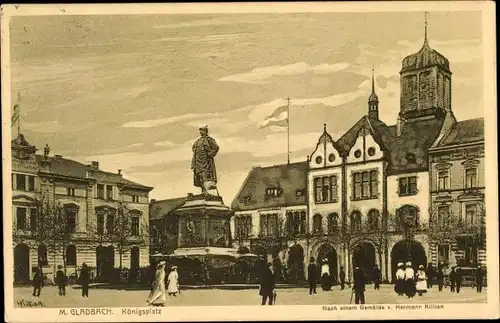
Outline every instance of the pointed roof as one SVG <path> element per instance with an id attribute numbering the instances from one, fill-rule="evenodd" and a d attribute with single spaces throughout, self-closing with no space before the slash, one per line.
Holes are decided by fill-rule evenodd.
<path id="1" fill-rule="evenodd" d="M 324 125 L 324 130 L 322 134 L 319 138 L 315 150 L 321 145 L 325 146 L 329 143 L 331 143 L 338 152 L 341 153 L 342 149 L 341 148 L 328 132 L 326 122 Z"/>
<path id="2" fill-rule="evenodd" d="M 361 129 L 365 129 L 369 130 L 374 139 L 381 148 L 382 150 L 387 151 L 390 140 L 388 137 L 389 132 L 385 123 L 379 120 L 365 115 L 344 134 L 337 142 L 341 152 L 344 155 L 348 155 L 351 149 L 355 143 Z"/>
<path id="3" fill-rule="evenodd" d="M 235 211 L 241 211 L 275 207 L 303 205 L 307 204 L 306 198 L 307 194 L 306 190 L 307 182 L 308 162 L 296 162 L 298 163 L 284 164 L 267 167 L 255 167 L 251 169 L 239 192 L 231 204 L 231 208 Z M 278 188 L 282 189 L 282 194 L 277 197 L 266 198 L 266 188 Z M 299 190 L 302 193 L 298 194 Z"/>
<path id="4" fill-rule="evenodd" d="M 404 58 L 402 64 L 402 68 L 400 73 L 411 70 L 424 68 L 431 66 L 439 66 L 451 73 L 449 66 L 449 62 L 447 58 L 429 46 L 427 34 L 427 13 L 426 13 L 424 42 L 422 48 L 416 53 L 410 55 Z"/>
<path id="5" fill-rule="evenodd" d="M 372 69 L 372 91 L 369 97 L 368 102 L 370 103 L 372 102 L 377 103 L 379 102 L 377 94 L 375 92 L 374 75 L 374 69 Z"/>

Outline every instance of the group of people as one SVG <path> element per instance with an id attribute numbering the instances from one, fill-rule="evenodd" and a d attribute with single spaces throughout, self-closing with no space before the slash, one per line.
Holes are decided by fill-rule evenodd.
<path id="1" fill-rule="evenodd" d="M 396 280 L 394 289 L 397 294 L 401 296 L 405 294 L 408 298 L 412 298 L 418 293 L 419 297 L 420 296 L 427 292 L 428 285 L 427 284 L 428 278 L 425 270 L 423 265 L 419 265 L 416 274 L 410 261 L 409 260 L 406 264 L 402 263 L 397 264 L 398 268 L 396 272 Z"/>
<path id="2" fill-rule="evenodd" d="M 88 297 L 89 286 L 91 281 L 90 272 L 90 268 L 84 262 L 77 281 L 82 287 L 82 297 Z M 64 271 L 62 265 L 58 265 L 58 269 L 54 277 L 54 282 L 58 288 L 58 292 L 59 296 L 66 296 L 66 287 L 68 284 L 68 278 Z M 33 297 L 40 297 L 41 291 L 44 286 L 45 276 L 41 265 L 35 271 L 32 281 L 33 287 Z"/>
<path id="3" fill-rule="evenodd" d="M 172 266 L 167 277 L 166 274 L 166 261 L 162 261 L 157 264 L 155 275 L 155 278 L 152 285 L 151 291 L 147 299 L 147 303 L 152 306 L 166 306 L 166 295 L 171 296 L 177 296 L 177 294 L 180 294 L 179 281 L 179 276 L 177 270 L 178 266 Z"/>

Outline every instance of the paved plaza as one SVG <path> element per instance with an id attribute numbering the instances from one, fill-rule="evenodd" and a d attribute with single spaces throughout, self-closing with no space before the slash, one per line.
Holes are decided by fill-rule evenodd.
<path id="1" fill-rule="evenodd" d="M 41 301 L 44 307 L 136 307 L 147 306 L 146 301 L 149 291 L 145 290 L 133 291 L 105 289 L 90 289 L 89 298 L 82 298 L 80 289 L 67 288 L 67 296 L 58 296 L 56 287 L 44 287 L 39 298 L 33 297 L 31 288 L 14 288 L 15 306 L 21 301 Z M 486 296 L 487 288 L 483 289 L 483 293 L 478 293 L 470 287 L 463 288 L 460 294 L 452 293 L 447 289 L 440 293 L 436 288 L 431 289 L 428 293 L 420 297 L 416 295 L 413 299 L 409 299 L 405 296 L 398 296 L 394 293 L 392 285 L 382 285 L 380 291 L 374 291 L 372 286 L 368 284 L 366 294 L 366 304 L 410 304 L 423 303 L 427 304 L 452 303 L 479 303 L 486 302 Z M 167 306 L 205 306 L 216 305 L 221 306 L 260 305 L 261 300 L 257 289 L 235 290 L 204 289 L 200 290 L 186 290 L 176 297 L 167 297 Z M 306 288 L 290 288 L 277 290 L 277 305 L 310 305 L 349 304 L 351 291 L 346 289 L 342 291 L 336 285 L 332 291 L 328 292 L 318 289 L 317 294 L 310 296 Z"/>

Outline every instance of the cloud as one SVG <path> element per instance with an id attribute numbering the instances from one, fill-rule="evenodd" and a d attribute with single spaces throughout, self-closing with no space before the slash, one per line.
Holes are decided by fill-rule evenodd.
<path id="1" fill-rule="evenodd" d="M 189 120 L 202 119 L 218 115 L 217 114 L 211 113 L 200 114 L 198 113 L 189 113 L 187 114 L 159 119 L 152 119 L 140 121 L 135 121 L 122 124 L 122 127 L 127 128 L 149 128 L 156 127 L 161 125 L 181 122 Z"/>
<path id="2" fill-rule="evenodd" d="M 22 123 L 22 127 L 28 129 L 33 132 L 39 133 L 50 134 L 59 133 L 64 131 L 64 127 L 56 120 L 52 121 L 43 122 L 35 123 Z"/>
<path id="3" fill-rule="evenodd" d="M 269 82 L 269 79 L 275 76 L 286 76 L 303 74 L 309 72 L 323 75 L 338 72 L 346 69 L 351 65 L 347 63 L 323 64 L 312 66 L 304 62 L 299 62 L 293 64 L 278 66 L 259 67 L 249 72 L 245 73 L 230 75 L 219 79 L 219 81 L 228 81 L 254 84 Z"/>
<path id="4" fill-rule="evenodd" d="M 169 141 L 160 141 L 162 142 L 158 142 L 154 143 L 155 146 L 166 147 L 174 147 L 178 145 Z"/>

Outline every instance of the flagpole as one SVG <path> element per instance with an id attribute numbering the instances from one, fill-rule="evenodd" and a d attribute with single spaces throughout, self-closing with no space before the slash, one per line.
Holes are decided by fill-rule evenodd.
<path id="1" fill-rule="evenodd" d="M 18 137 L 20 134 L 20 102 L 21 98 L 19 90 L 18 92 L 18 118 L 17 123 Z"/>
<path id="2" fill-rule="evenodd" d="M 287 100 L 288 101 L 287 112 L 287 163 L 290 164 L 290 97 L 288 97 Z"/>

